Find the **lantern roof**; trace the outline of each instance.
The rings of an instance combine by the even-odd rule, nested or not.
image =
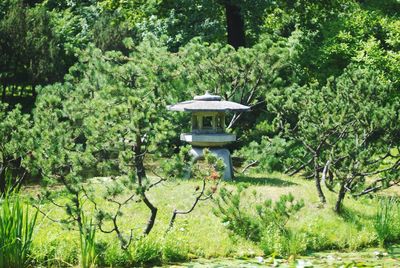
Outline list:
[[[209,94],[207,91],[204,95],[199,96],[195,96],[193,100],[186,101],[182,102],[172,105],[167,106],[168,110],[175,111],[193,112],[200,111],[205,111],[224,112],[231,111],[235,112],[244,111],[249,111],[251,107],[234,102],[222,100],[221,96]]]

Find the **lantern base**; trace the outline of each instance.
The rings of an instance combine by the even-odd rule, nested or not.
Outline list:
[[[222,159],[225,165],[223,176],[222,176],[224,180],[231,180],[234,178],[234,174],[233,169],[231,156],[229,150],[224,148],[208,148],[209,152],[214,154],[221,159]],[[201,159],[203,159],[203,152],[204,148],[200,147],[192,147],[190,154],[192,155],[193,159],[193,163]]]

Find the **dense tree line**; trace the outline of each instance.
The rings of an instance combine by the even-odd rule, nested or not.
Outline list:
[[[303,48],[296,62],[303,73],[298,77],[305,82],[319,81],[323,83],[330,75],[339,76],[350,63],[373,65],[385,71],[385,75],[398,85],[399,69],[398,59],[399,41],[399,4],[396,0],[379,1],[375,0],[363,1],[304,1],[300,0],[278,1],[197,0],[193,1],[142,1],[138,0],[125,2],[109,0],[97,1],[43,1],[5,0],[0,5],[0,43],[2,100],[7,96],[34,95],[36,86],[62,81],[68,70],[78,59],[78,51],[84,49],[91,43],[104,51],[110,50],[127,51],[123,44],[123,38],[131,37],[136,45],[148,34],[152,34],[162,39],[170,51],[177,51],[194,37],[198,37],[207,42],[228,43],[234,47],[252,47],[262,40],[266,35],[276,41],[289,37],[294,30],[300,30],[303,34],[301,42]]]

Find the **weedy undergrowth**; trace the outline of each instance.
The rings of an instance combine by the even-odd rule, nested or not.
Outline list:
[[[374,226],[376,233],[378,237],[379,245],[383,247],[390,241],[394,239],[396,235],[396,226],[398,222],[399,213],[400,205],[396,198],[391,197],[389,198],[381,198],[379,201],[377,211],[374,218]]]
[[[81,256],[80,265],[84,268],[93,267],[95,263],[96,255],[96,247],[95,240],[96,230],[96,226],[93,224],[92,219],[88,220],[84,213],[82,211],[81,215],[82,221],[82,226],[80,226],[80,240]]]
[[[241,197],[246,187],[239,185],[236,192],[231,192],[225,189],[221,189],[220,196],[216,201],[217,206],[213,211],[216,216],[220,217],[225,226],[235,234],[255,242],[259,244],[266,254],[271,254],[285,256],[296,255],[305,251],[306,249],[303,239],[286,228],[286,225],[290,218],[304,206],[303,200],[295,201],[292,194],[283,195],[275,202],[269,199],[263,202],[247,208],[243,207],[241,203]],[[255,197],[257,193],[253,193]]]
[[[0,197],[0,267],[24,267],[28,265],[30,250],[32,242],[32,237],[36,223],[38,211],[36,211],[32,214],[30,213],[29,206],[21,201],[19,195],[13,192],[9,192]]]

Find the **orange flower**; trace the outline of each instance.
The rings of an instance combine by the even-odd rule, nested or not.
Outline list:
[[[210,179],[215,180],[219,179],[220,176],[218,172],[214,171],[213,170],[210,176]]]

